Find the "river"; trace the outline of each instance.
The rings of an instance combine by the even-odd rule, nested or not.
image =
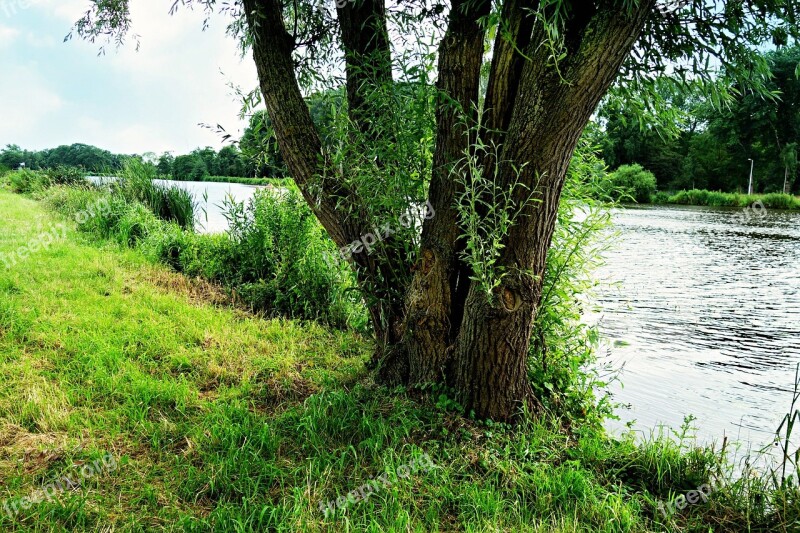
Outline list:
[[[623,369],[612,388],[615,400],[629,407],[617,410],[621,420],[611,423],[611,430],[623,430],[627,423],[647,434],[660,423],[677,429],[687,414],[695,416],[698,437],[703,441],[721,440],[725,436],[758,447],[769,444],[779,423],[789,407],[796,366],[800,361],[800,213],[770,210],[743,216],[744,210],[689,207],[629,207],[614,211],[617,238],[606,256],[606,264],[596,274],[603,283],[596,300],[599,311],[587,316],[598,323],[606,341],[603,360]],[[237,184],[170,182],[193,192],[201,207],[198,217],[204,232],[222,232],[228,225],[219,207],[227,196],[246,202],[258,187]]]
[[[770,210],[742,218],[743,210],[688,207],[634,207],[614,212],[618,240],[606,255],[607,263],[597,274],[604,282],[597,301],[600,310],[597,317],[608,346],[608,357],[616,367],[624,365],[619,381],[613,388],[615,399],[631,407],[617,411],[623,420],[611,425],[621,429],[625,423],[634,421],[633,427],[647,433],[659,423],[678,428],[686,415],[696,415],[697,436],[703,441],[722,440],[723,436],[748,443],[755,449],[770,444],[784,414],[789,410],[796,366],[800,360],[800,213]]]

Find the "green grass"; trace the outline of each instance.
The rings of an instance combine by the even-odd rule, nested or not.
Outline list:
[[[652,203],[659,204],[672,204],[717,207],[732,207],[745,208],[761,202],[766,209],[800,209],[800,197],[785,194],[773,193],[762,195],[751,195],[736,193],[725,193],[713,191],[696,190],[682,191],[672,195],[660,192],[655,195]]]
[[[238,177],[216,176],[205,176],[197,181],[204,182],[232,183],[261,186],[271,185],[279,187],[287,187],[294,183],[291,178],[248,178]],[[172,179],[172,176],[161,176],[165,179]]]
[[[663,438],[638,446],[630,440],[614,441],[597,432],[568,431],[544,419],[513,428],[466,420],[448,410],[453,404],[444,396],[423,398],[375,386],[364,368],[371,346],[356,334],[329,330],[309,322],[260,319],[233,309],[213,286],[186,278],[149,262],[141,253],[112,243],[100,244],[69,227],[63,239],[8,268],[0,270],[0,500],[22,498],[79,464],[92,463],[110,452],[119,465],[60,495],[60,502],[37,503],[12,519],[0,507],[0,531],[557,531],[742,531],[748,522],[754,531],[782,531],[797,506],[783,499],[780,514],[764,506],[773,498],[737,496],[732,489],[713,494],[707,504],[691,506],[663,524],[654,503],[706,483],[716,464],[717,454]],[[0,253],[13,253],[58,220],[34,201],[0,190]],[[421,471],[362,502],[326,518],[318,504],[342,496],[384,472],[392,472],[426,452],[436,466],[428,472]]]

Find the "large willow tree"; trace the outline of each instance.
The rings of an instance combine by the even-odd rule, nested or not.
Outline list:
[[[443,4],[429,0],[353,0],[337,2],[297,0],[188,0],[173,4],[199,4],[211,15],[232,17],[230,31],[256,63],[262,96],[284,161],[312,210],[339,248],[379,233],[375,246],[351,248],[350,260],[368,305],[378,347],[376,372],[381,381],[415,387],[436,383],[452,387],[463,406],[480,417],[507,420],[536,405],[527,373],[531,333],[541,300],[545,267],[565,178],[579,138],[602,98],[612,89],[616,98],[643,97],[642,115],[658,120],[672,116],[659,107],[660,77],[668,73],[678,91],[702,86],[722,106],[734,87],[766,93],[768,70],[757,51],[766,44],[783,45],[797,38],[798,3],[793,0],[722,1],[590,0],[454,0]],[[83,37],[121,40],[131,26],[129,0],[96,0],[75,29]],[[307,101],[313,87],[342,76],[344,120],[335,119],[340,133],[319,132]],[[421,238],[400,223],[410,206],[428,201],[435,216],[424,220]],[[432,54],[408,55],[409,45],[434,38]],[[430,134],[406,113],[423,115],[430,109]],[[430,87],[429,75],[436,91],[417,90],[413,87]],[[426,58],[437,63],[433,73],[426,66]]]

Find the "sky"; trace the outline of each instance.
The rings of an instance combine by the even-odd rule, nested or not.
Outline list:
[[[75,143],[91,144],[115,153],[127,154],[170,151],[181,155],[201,146],[223,147],[223,142],[219,134],[198,125],[202,123],[222,126],[237,139],[246,125],[238,119],[240,104],[228,84],[239,86],[248,91],[258,86],[255,65],[250,57],[241,58],[235,40],[225,35],[228,20],[220,14],[212,15],[209,28],[203,32],[204,13],[183,8],[172,16],[168,15],[173,0],[135,0],[131,2],[132,32],[140,36],[140,49],[131,38],[120,49],[113,45],[106,46],[105,55],[99,55],[100,43],[89,43],[76,38],[64,43],[64,38],[91,3],[86,0],[0,0],[0,147],[11,144],[34,150]]]

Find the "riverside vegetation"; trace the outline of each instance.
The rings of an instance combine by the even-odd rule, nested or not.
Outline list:
[[[0,463],[4,498],[20,498],[72,467],[112,453],[120,464],[116,471],[14,515],[0,514],[0,529],[7,531],[59,530],[292,531],[455,531],[796,531],[800,512],[796,475],[734,475],[730,446],[697,448],[688,425],[672,434],[661,431],[642,443],[606,435],[601,422],[614,411],[595,366],[596,331],[581,324],[577,298],[592,288],[589,272],[604,245],[595,238],[608,223],[608,210],[590,199],[606,181],[601,162],[584,150],[575,158],[562,205],[530,359],[530,380],[546,414],[515,427],[468,418],[444,388],[413,392],[376,385],[365,366],[371,354],[364,309],[346,266],[326,264],[321,253],[335,249],[296,193],[260,192],[249,205],[229,204],[230,231],[223,235],[198,235],[192,231],[192,200],[153,183],[146,167],[131,161],[125,166],[119,183],[109,188],[31,171],[6,174],[0,196],[0,253],[11,253],[34,237],[41,226],[73,215],[105,198],[110,208],[69,228],[63,240],[0,272]],[[401,481],[356,506],[323,514],[317,506],[427,453],[436,467]],[[657,507],[713,479],[724,480],[706,502],[665,517]],[[796,411],[788,415],[787,451]],[[587,216],[572,216],[578,206]]]
[[[657,191],[656,176],[637,164],[621,165],[616,171],[611,173],[607,182],[599,191],[598,197],[623,202],[634,202],[642,204],[667,204],[701,206],[746,208],[758,202],[769,209],[800,210],[800,197],[782,193],[755,194],[751,195],[745,194],[693,189],[670,193],[663,191]]]

